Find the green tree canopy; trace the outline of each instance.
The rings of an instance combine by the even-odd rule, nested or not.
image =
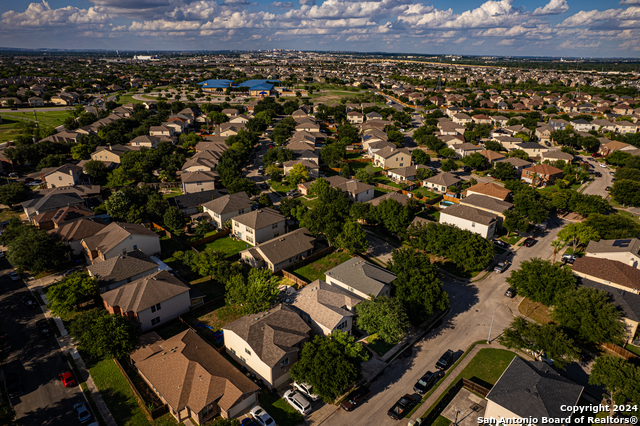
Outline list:
[[[85,171],[88,175],[97,180],[101,180],[105,178],[108,174],[108,170],[104,163],[100,161],[96,160],[90,160],[85,163],[84,168]]]
[[[176,233],[181,233],[185,231],[183,229],[186,223],[186,220],[183,213],[176,207],[168,207],[163,216],[164,225],[172,231]]]
[[[630,362],[615,356],[599,356],[595,361],[591,369],[591,373],[589,379],[589,383],[593,385],[603,385],[608,391],[611,396],[614,403],[619,405],[628,404],[637,406],[640,405],[640,368]],[[610,416],[614,415],[613,404],[610,407]]]
[[[369,245],[366,237],[366,233],[358,222],[354,221],[348,221],[342,226],[342,231],[335,240],[334,246],[347,252],[353,255],[366,253]]]
[[[256,313],[265,311],[269,309],[274,299],[276,299],[279,293],[277,286],[277,280],[274,280],[272,272],[268,269],[254,269],[249,272],[246,282],[243,275],[239,274],[234,275],[228,282],[226,286],[226,300],[228,304],[242,307],[243,313],[248,314]]]
[[[38,229],[31,225],[25,225],[19,222],[10,222],[5,231],[3,238],[7,247],[7,257],[16,270],[21,273],[27,271],[35,274],[60,267],[64,262],[69,251],[69,247],[42,229]]]
[[[364,300],[356,305],[357,317],[357,327],[363,330],[370,334],[375,334],[386,343],[393,344],[398,344],[406,332],[409,326],[409,319],[404,306],[398,299],[385,296],[380,296]]]
[[[139,334],[137,326],[132,322],[120,315],[114,314],[109,314],[106,310],[94,309],[84,312],[73,320],[70,325],[69,330],[81,349],[86,352],[91,356],[98,357],[102,357],[107,356],[113,358],[121,358],[131,353],[135,347]]]
[[[502,181],[513,179],[517,179],[517,171],[513,165],[509,163],[505,162],[494,162],[492,168],[490,172],[491,176]]]
[[[2,186],[0,186],[0,204],[2,204],[10,207],[18,203],[22,202],[26,200],[30,192],[27,186],[20,182],[12,182]]]
[[[558,264],[552,265],[550,261],[537,258],[532,258],[521,263],[519,269],[511,271],[510,275],[506,280],[511,286],[517,290],[520,295],[527,297],[535,302],[540,302],[547,306],[552,306],[568,291],[574,289],[577,281],[570,269]]]
[[[49,286],[47,291],[48,307],[56,316],[63,316],[75,309],[82,303],[86,302],[97,296],[99,292],[96,279],[91,277],[85,272],[74,272],[53,285]]]

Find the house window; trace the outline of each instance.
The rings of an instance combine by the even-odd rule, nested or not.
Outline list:
[[[250,234],[253,234],[254,233],[253,229],[249,228],[250,227],[245,226],[245,230]]]
[[[133,250],[137,250],[138,246],[137,248],[137,245],[133,245]]]
[[[403,163],[400,163],[399,166],[402,167],[403,165]]]
[[[278,227],[278,223],[276,223],[272,225],[272,229],[274,229]]]
[[[253,244],[254,241],[252,237],[247,237],[247,240],[248,242]]]
[[[152,313],[160,310],[161,308],[161,304],[159,303],[151,307],[151,311]]]
[[[246,348],[245,349],[245,353],[249,355],[250,357],[251,355],[251,351]]]
[[[246,363],[246,359],[242,356],[240,356],[240,359],[241,361]]]
[[[59,178],[60,182],[62,179],[62,177],[60,175]]]
[[[195,184],[198,186],[202,186],[202,182],[199,181]]]
[[[340,330],[342,330],[347,327],[347,321],[343,321],[343,322],[339,324],[336,328]]]
[[[283,366],[288,366],[289,364],[289,358],[285,358],[282,363]]]
[[[229,349],[235,356],[236,352],[233,348],[229,348]]]
[[[472,222],[472,227],[475,227],[476,223],[475,225],[475,222]]]
[[[126,254],[126,248],[123,248],[122,251],[123,254]]]
[[[157,317],[152,319],[151,321],[151,325],[153,326],[159,324],[161,321],[159,316]]]

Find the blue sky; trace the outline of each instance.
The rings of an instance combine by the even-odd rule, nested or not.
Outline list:
[[[4,47],[141,50],[178,50],[275,49],[379,51],[430,54],[463,54],[533,56],[640,57],[640,0],[516,0],[462,1],[384,0],[351,1],[345,0],[43,0],[39,2],[25,0],[0,0],[0,46]]]

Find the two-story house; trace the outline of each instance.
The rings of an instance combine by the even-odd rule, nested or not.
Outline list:
[[[96,278],[101,293],[118,288],[123,285],[139,279],[145,276],[158,272],[160,266],[148,256],[139,250],[136,250],[131,252],[118,256],[112,258],[105,261],[92,264],[86,269],[90,276]]]
[[[286,231],[286,221],[285,217],[275,210],[268,208],[261,209],[252,211],[232,218],[232,231],[236,238],[240,239],[252,245],[259,244],[272,239],[285,233]]]
[[[104,261],[112,258],[138,249],[149,256],[154,255],[161,252],[159,235],[140,224],[133,224],[127,223],[113,222],[94,235],[87,237],[82,240],[82,244],[88,263]]]
[[[630,238],[628,239],[602,240],[598,241],[590,241],[585,251],[585,256],[618,261],[633,267],[640,269],[640,239],[636,238]]]
[[[540,164],[529,167],[523,170],[521,180],[535,186],[539,186],[552,185],[555,181],[555,180],[563,177],[563,171],[555,167],[545,164]]]
[[[253,203],[250,200],[244,191],[233,194],[225,195],[203,204],[203,212],[209,214],[212,222],[216,227],[218,229],[222,229],[226,221],[243,214],[251,211]]]
[[[316,238],[312,236],[306,228],[299,228],[297,230],[287,233],[248,249],[240,252],[241,259],[250,265],[254,268],[259,268],[266,267],[273,272],[277,272],[313,254],[315,250],[315,244]]]
[[[193,172],[182,173],[181,177],[182,189],[183,193],[187,194],[196,192],[209,191],[215,189],[218,173],[214,171],[195,171]]]
[[[91,155],[91,159],[101,161],[109,167],[115,164],[120,164],[122,155],[130,150],[128,147],[118,144],[114,145],[104,146],[97,147],[95,151]]]
[[[83,168],[79,166],[71,164],[65,164],[59,167],[47,168],[41,170],[40,173],[41,178],[46,184],[48,188],[52,188],[70,186],[78,185],[82,183]]]
[[[475,208],[459,204],[454,204],[441,211],[440,214],[439,223],[453,225],[461,229],[469,231],[480,235],[485,238],[492,238],[496,232],[499,221],[497,215]]]
[[[385,269],[357,257],[348,260],[326,272],[325,281],[329,284],[338,286],[363,299],[367,299],[371,296],[390,296],[392,283],[396,279],[396,275]]]
[[[461,181],[459,177],[448,172],[444,172],[423,180],[422,185],[424,187],[435,190],[441,192],[446,192],[448,187],[460,185]]]
[[[374,165],[386,169],[394,169],[412,165],[412,159],[410,151],[406,148],[397,148],[385,147],[374,153]]]

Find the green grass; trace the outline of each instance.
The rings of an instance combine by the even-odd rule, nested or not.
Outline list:
[[[240,318],[244,315],[240,307],[231,305],[229,306],[223,306],[207,314],[199,316],[195,322],[194,320],[194,326],[197,322],[201,322],[209,326],[213,327],[213,329],[217,331],[222,329],[222,327]],[[205,332],[209,330],[198,328],[199,332],[207,333]]]
[[[518,307],[518,309],[521,314],[530,318],[541,324],[546,324],[552,322],[552,320],[549,314],[549,308],[541,303],[533,302],[527,298],[523,298]]]
[[[555,192],[559,190],[560,189],[557,184],[553,185],[547,186],[544,188],[536,188],[540,191],[547,192]],[[579,183],[575,183],[567,188],[576,191],[583,184]]]
[[[56,127],[62,124],[67,117],[72,116],[72,112],[68,110],[64,110],[60,111],[36,111],[38,122],[43,125]],[[19,120],[25,119],[31,121],[35,121],[35,117],[33,111],[25,112],[1,112],[0,115],[4,121],[5,118]],[[0,128],[5,124],[3,123]]]
[[[380,197],[381,196],[391,191],[382,188],[376,187],[375,186],[374,193],[374,198]]]
[[[373,166],[373,163],[365,162],[356,162],[354,163],[349,163],[349,167],[350,167],[354,174],[357,170],[370,168],[369,170],[377,171],[381,171],[384,169],[381,167]]]
[[[302,203],[303,204],[307,207],[312,208],[316,206],[314,205],[318,202],[318,198],[308,199],[304,197],[301,197],[300,199]]]
[[[363,158],[363,154],[361,154],[358,152],[349,152],[345,155],[344,159],[358,159]],[[353,163],[349,163],[350,165]]]
[[[122,105],[130,103],[136,104],[140,104],[144,102],[133,98],[133,94],[124,94],[119,96],[119,103]],[[138,93],[133,93],[136,94]]]
[[[6,117],[2,117],[4,122],[0,125],[0,143],[10,141],[16,138],[21,132],[17,128],[18,120],[7,119]]]
[[[630,218],[635,221],[640,223],[640,217],[630,213],[628,211],[622,210],[616,210],[617,214],[618,214],[622,216]]]
[[[125,378],[117,367],[112,359],[105,359],[93,363],[89,370],[95,384],[118,425],[123,426],[165,426],[178,424],[172,416],[168,413],[154,421],[149,421],[146,416],[142,408],[138,405],[138,401],[136,397]]]
[[[403,188],[403,185],[397,184],[392,181],[385,176],[381,175],[376,175],[378,176],[374,176],[373,182],[378,183],[401,189]]]
[[[426,198],[430,199],[435,198],[439,195],[432,192],[430,191],[426,188],[422,187],[409,191],[415,194],[419,197],[422,198]]]
[[[202,251],[207,248],[211,248],[215,251],[220,251],[224,253],[226,257],[233,255],[247,248],[247,246],[251,247],[252,246],[244,241],[240,241],[234,240],[229,237],[223,237],[209,243],[201,245],[195,247],[198,251]]]
[[[273,180],[269,180],[268,182],[271,187],[275,191],[280,193],[283,195],[290,190],[297,188],[297,186],[295,185],[289,185],[285,182],[277,182]]]
[[[181,189],[177,188],[174,188],[170,191],[172,192],[164,193],[162,194],[162,198],[166,200],[166,199],[175,197],[181,195],[182,195],[182,193]]]
[[[396,345],[394,344],[390,344],[385,342],[374,334],[366,338],[368,347],[375,352],[381,357],[383,356],[391,349]]]
[[[510,363],[516,355],[514,352],[502,349],[484,348],[480,350],[463,370],[460,375],[465,378],[490,389],[495,384]]]
[[[207,277],[197,279],[190,282],[193,286],[197,288],[206,294],[205,302],[207,302],[225,295],[225,288],[224,284],[221,284],[207,276]]]
[[[432,220],[436,222],[439,222],[440,212],[436,210],[425,210],[421,212],[416,216],[426,219],[431,220]]]
[[[631,352],[640,357],[640,347],[632,345],[633,344],[627,344],[625,347],[625,349]]]
[[[348,253],[340,252],[335,252],[329,254],[318,260],[293,271],[295,273],[309,282],[313,282],[317,279],[323,279],[326,271],[327,271],[337,266],[351,258],[351,257]]]
[[[452,421],[441,415],[436,418],[436,419],[432,424],[432,426],[447,426],[451,424],[453,422]]]
[[[260,406],[267,411],[279,426],[296,426],[304,422],[303,416],[298,412],[282,398],[279,398],[265,388],[260,393],[259,400]]]

